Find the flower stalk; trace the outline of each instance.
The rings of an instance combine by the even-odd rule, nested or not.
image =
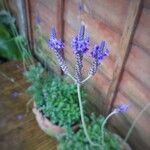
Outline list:
[[[103,123],[101,127],[101,142],[103,150],[105,146],[104,139],[104,132],[105,126],[109,118],[110,118],[114,115],[120,113],[126,112],[129,106],[125,104],[121,104],[119,105],[107,116],[103,122]]]
[[[74,81],[77,86],[78,99],[79,103],[80,113],[82,125],[84,132],[85,135],[88,141],[92,146],[96,146],[101,147],[101,144],[94,143],[91,139],[87,131],[86,122],[85,124],[83,107],[82,103],[80,90],[81,84],[83,84],[89,79],[93,76],[94,76],[97,70],[98,66],[105,57],[106,55],[107,57],[109,52],[105,41],[103,41],[98,45],[94,45],[96,46],[92,49],[91,56],[93,59],[93,63],[90,69],[88,76],[84,80],[80,80],[82,79],[81,73],[83,65],[82,62],[84,54],[88,51],[89,41],[89,37],[86,37],[85,34],[85,26],[81,25],[79,32],[79,34],[73,38],[71,45],[73,52],[75,55],[76,60],[75,71],[75,77],[71,75],[63,57],[61,55],[61,49],[65,48],[64,47],[64,45],[62,41],[57,39],[56,34],[55,28],[52,28],[50,35],[50,37],[48,43],[49,47],[54,50],[58,63],[63,71],[67,75]],[[104,123],[102,129],[103,131],[103,129],[108,118],[107,118]]]

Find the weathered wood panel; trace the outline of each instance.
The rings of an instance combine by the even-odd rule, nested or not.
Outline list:
[[[130,126],[131,126],[132,122],[137,116],[138,114],[144,106],[144,104],[141,106],[140,107],[137,103],[136,105],[136,99],[133,100],[135,101],[130,101],[132,100],[129,96],[124,93],[120,92],[118,92],[115,103],[115,105],[117,105],[123,102],[124,102],[130,105],[128,112],[122,115],[120,115],[113,117],[112,121],[110,125],[110,128],[114,131],[121,134],[124,138],[128,131]],[[133,149],[136,149],[143,150],[141,149],[148,150],[150,146],[149,142],[150,136],[150,130],[149,125],[150,119],[149,117],[150,111],[147,110],[142,116],[138,122],[137,123],[128,141],[132,145]],[[112,127],[112,123],[113,125],[113,130]],[[142,144],[143,143],[145,144]]]
[[[127,68],[125,69],[131,73],[129,74],[131,74],[137,79],[139,83],[144,85],[142,86],[146,86],[149,90],[150,88],[150,82],[148,82],[150,79],[150,66],[149,68],[150,62],[150,55],[149,55],[141,48],[135,45],[132,45],[131,50],[129,55],[128,60],[125,67]]]
[[[15,78],[15,82],[13,83],[1,74],[0,75],[0,81],[3,81],[3,84],[0,84],[0,95],[1,99],[0,100],[0,146],[1,150],[21,150],[19,149],[26,150],[56,150],[56,141],[48,136],[39,128],[37,123],[31,110],[27,117],[25,117],[26,109],[26,104],[30,98],[30,96],[26,94],[26,89],[28,86],[28,84],[23,77],[22,71],[23,65],[19,62],[10,62],[0,66],[0,70],[6,75],[11,78]]]
[[[134,0],[136,1],[131,1],[129,5],[129,10],[125,24],[123,31],[123,33],[120,39],[120,41],[118,47],[119,49],[118,56],[115,62],[115,67],[114,69],[112,81],[106,97],[108,104],[108,109],[109,109],[108,113],[109,113],[113,110],[111,110],[116,97],[116,92],[117,94],[119,84],[122,76],[122,72],[124,71],[124,66],[126,62],[128,55],[130,51],[130,45],[133,38],[135,29],[135,25],[137,24],[138,18],[139,13],[140,9],[141,0]]]
[[[100,20],[110,27],[112,29],[118,33],[119,32],[121,34],[125,23],[126,17],[128,10],[129,0],[105,0],[97,1],[99,0],[88,1],[84,0],[85,6],[88,9],[84,10],[87,11],[93,17],[98,18],[96,19]]]
[[[143,11],[142,9],[141,15],[139,19],[139,24],[138,22],[137,27],[133,41],[133,43],[134,43],[143,48],[146,52],[150,54],[149,44],[150,40],[149,35],[150,37],[150,20],[149,22],[150,18],[150,9],[144,8],[143,7]]]

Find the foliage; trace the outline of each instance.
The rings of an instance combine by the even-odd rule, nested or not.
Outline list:
[[[23,42],[24,41],[22,36],[18,35],[17,36],[13,34],[12,27],[13,26],[14,28],[15,18],[13,17],[11,17],[10,13],[6,11],[2,10],[1,12],[0,10],[0,57],[9,59],[14,60],[22,59],[22,55],[20,49],[19,50],[19,45],[20,41],[22,44]]]
[[[35,39],[36,43],[35,54],[39,57],[44,61],[45,61],[45,64],[49,64],[50,61],[50,65],[52,65],[56,66],[56,62],[54,58],[50,52],[49,54],[49,49],[47,45],[47,38],[49,37],[45,36],[45,35],[41,30],[41,25],[42,21],[40,17],[41,16],[37,16],[36,20],[36,24],[33,29],[34,29],[34,30],[36,37]]]
[[[87,150],[101,150],[102,148],[101,146],[101,148],[97,146],[90,145],[84,133],[82,126],[81,127],[76,133],[69,129],[63,134],[58,137],[59,141],[60,142],[58,146],[58,150],[70,150],[70,146],[72,150],[80,150],[78,149]],[[96,117],[93,113],[88,120],[86,120],[88,134],[89,134],[93,142],[101,144],[101,126],[104,120],[104,117],[100,116],[101,117]],[[119,150],[117,141],[115,138],[108,130],[105,130],[105,147],[102,149],[107,150]]]
[[[47,74],[42,71],[44,71],[41,65],[39,63],[37,66],[31,65],[28,71],[26,71],[24,75],[31,84],[29,88],[28,87],[28,92],[32,94],[34,100],[38,108],[43,114],[46,117],[53,123],[64,127],[69,127],[74,124],[80,121],[79,105],[78,107],[77,92],[76,87],[74,84],[70,84],[65,81],[65,79],[59,77],[53,74]],[[82,90],[82,98],[83,96],[84,98],[85,94]]]

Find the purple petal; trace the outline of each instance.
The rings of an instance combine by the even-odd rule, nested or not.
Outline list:
[[[17,97],[21,95],[21,93],[14,91],[16,92],[14,92],[11,94],[13,97]]]
[[[122,113],[127,111],[129,107],[129,105],[125,104],[121,104],[117,106],[116,109],[118,113]]]
[[[16,117],[17,120],[20,121],[24,119],[24,115],[22,114],[18,114]]]

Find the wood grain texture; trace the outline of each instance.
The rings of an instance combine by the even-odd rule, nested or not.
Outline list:
[[[124,65],[126,61],[130,48],[131,41],[133,37],[135,29],[135,25],[137,24],[138,18],[137,18],[139,14],[140,8],[140,6],[141,0],[132,0],[134,1],[130,1],[129,10],[126,22],[124,28],[124,30],[122,36],[120,40],[119,47],[118,57],[116,61],[115,67],[113,75],[113,79],[108,91],[106,99],[108,102],[109,112],[111,111],[116,95],[116,94],[118,90],[119,83],[121,78],[124,67]]]
[[[149,22],[150,18],[150,7],[149,9],[143,8],[141,12],[140,19],[139,17],[139,22],[137,26],[137,28],[135,32],[135,35],[133,39],[133,43],[137,45],[147,52],[150,56],[150,47],[149,49],[150,37],[149,39],[150,35],[150,20]]]
[[[144,103],[139,105],[134,103],[136,102],[134,101],[132,101],[126,94],[119,91],[116,98],[115,105],[117,105],[121,103],[126,103],[130,106],[127,112],[123,114],[118,115],[112,118],[110,128],[114,131],[121,134],[121,135],[124,139],[133,121],[138,114],[144,106]],[[150,146],[149,140],[150,138],[150,127],[149,129],[150,117],[149,119],[150,112],[148,109],[142,116],[139,120],[135,126],[131,135],[128,141],[129,141],[130,145],[132,145],[133,149],[138,150],[143,150],[141,149],[148,150],[149,150]]]
[[[62,39],[63,41],[64,33],[64,20],[63,16],[64,18],[64,13],[65,11],[64,10],[65,0],[57,0],[57,22],[56,20],[57,24],[57,34],[58,38]],[[60,68],[61,75],[65,74],[64,73],[62,69]],[[63,57],[64,54],[64,51],[62,49],[61,53]]]
[[[36,122],[33,114],[31,110],[27,117],[25,117],[26,108],[26,104],[31,97],[25,92],[28,85],[22,75],[22,64],[19,62],[8,62],[8,63],[1,65],[0,66],[0,70],[4,73],[9,77],[15,79],[15,83],[10,82],[7,78],[3,77],[0,73],[0,81],[3,81],[3,84],[0,84],[0,123],[0,149],[3,150],[52,150],[56,150],[56,140],[53,139],[46,135],[38,126]],[[15,92],[19,93],[15,96],[13,95],[14,91]]]
[[[145,88],[150,89],[150,82],[148,82],[150,79],[150,66],[149,68],[150,62],[150,55],[145,52],[144,49],[141,48],[133,44],[132,44],[130,53],[128,59],[128,60],[125,66],[125,70],[129,72],[141,85],[147,87]]]

